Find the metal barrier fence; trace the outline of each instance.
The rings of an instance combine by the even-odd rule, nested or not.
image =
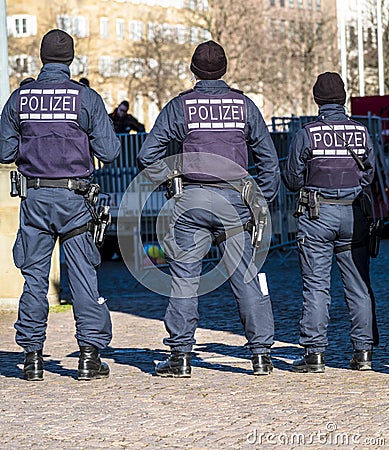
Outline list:
[[[95,180],[100,185],[103,192],[110,194],[111,198],[111,210],[113,222],[109,232],[111,239],[107,239],[107,246],[112,245],[112,240],[116,238],[119,206],[124,194],[137,174],[136,159],[140,149],[147,135],[145,132],[136,134],[125,134],[119,135],[122,145],[122,150],[118,158],[111,164],[96,163]],[[143,186],[132,187],[132,193],[134,202],[132,215],[140,217],[141,231],[134,226],[134,233],[140,231],[145,251],[143,255],[135,254],[136,263],[144,267],[164,264],[163,251],[158,243],[156,224],[158,217],[158,225],[162,233],[167,231],[171,210],[165,207],[166,201],[162,188],[158,189],[150,195],[142,208],[141,196],[150,188],[145,182]],[[282,183],[276,199],[270,204],[270,211],[272,223],[272,239],[270,249],[286,248],[295,242],[296,220],[293,216],[296,194],[288,191]],[[379,212],[382,216],[387,215],[388,205],[387,192],[389,184],[389,163],[388,144],[381,130],[389,128],[388,123],[383,126],[382,121],[389,120],[370,116],[368,117],[355,117],[355,119],[365,124],[368,128],[373,141],[377,157],[377,173],[376,177],[377,189],[382,198]],[[316,117],[306,116],[300,117],[273,117],[270,128],[271,136],[278,153],[281,170],[286,159],[290,144],[296,132],[306,123],[312,121]],[[216,247],[211,249],[204,261],[215,261],[220,258]],[[168,155],[176,153],[178,146],[173,142],[167,151]],[[249,172],[255,177],[251,160]],[[141,193],[137,197],[136,192],[137,188]]]

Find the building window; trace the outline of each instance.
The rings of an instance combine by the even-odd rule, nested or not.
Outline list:
[[[285,0],[280,0],[280,6],[283,7],[285,6]]]
[[[57,27],[71,34],[72,32],[72,27],[71,20],[70,16],[66,15],[62,15],[57,18]]]
[[[23,15],[15,15],[7,17],[8,34],[11,36],[22,37],[36,35],[37,31],[37,25],[35,16]]]
[[[290,21],[289,26],[289,35],[292,40],[295,36],[296,29],[295,22],[295,21],[291,20],[293,21]]]
[[[275,38],[277,34],[277,21],[274,19],[270,19],[270,34],[272,38]]]
[[[100,18],[100,34],[101,38],[108,38],[109,36],[109,22],[108,18]]]
[[[176,25],[175,28],[176,41],[180,44],[184,44],[186,41],[186,37],[187,39],[188,32],[187,28],[183,25]]]
[[[316,0],[316,10],[319,11],[321,10],[321,0]]]
[[[133,106],[133,110],[135,115],[141,123],[142,122],[144,121],[144,110],[143,97],[142,93],[137,93],[134,98]]]
[[[270,0],[270,6],[275,6],[275,0]]]
[[[143,33],[144,27],[143,22],[139,21],[130,21],[129,26],[129,36],[130,40],[137,41],[141,41],[143,37]]]
[[[199,42],[199,33],[200,29],[197,27],[190,27],[189,32],[189,43],[191,44],[195,44]]]
[[[294,8],[294,0],[289,0],[289,6],[290,8]]]
[[[79,37],[87,37],[89,34],[89,27],[88,20],[86,17],[82,16],[77,16],[73,18],[73,35]]]
[[[88,19],[83,16],[78,16],[60,15],[57,19],[58,28],[63,30],[73,36],[80,37],[87,37],[89,34],[89,30]]]
[[[285,36],[285,22],[284,20],[280,20],[279,25],[279,31],[281,38],[284,38]]]
[[[106,77],[110,77],[112,75],[112,71],[113,63],[112,58],[109,56],[101,56],[103,57],[99,57],[99,72],[102,76]]]
[[[119,58],[117,61],[117,75],[120,77],[124,78],[128,76],[129,74],[129,65],[128,58]]]
[[[298,8],[301,9],[303,8],[303,0],[298,0]]]
[[[308,10],[312,10],[312,0],[307,0],[307,6]]]
[[[351,26],[348,28],[349,36],[349,41],[351,46],[354,47],[357,45],[357,36],[355,26]]]
[[[204,29],[200,29],[201,31],[201,36],[203,41],[206,41],[212,39],[212,36],[209,30]]]
[[[157,24],[155,23],[151,23],[151,22],[147,24],[147,38],[149,41],[153,41],[156,38],[157,34]]]
[[[88,56],[82,56],[76,55],[70,67],[72,75],[75,76],[82,76],[80,75],[87,76],[89,72]]]
[[[129,68],[130,74],[137,78],[141,78],[144,74],[144,70],[145,62],[144,60],[137,58],[135,58],[130,60]]]
[[[208,0],[185,0],[185,6],[190,9],[195,11],[196,10],[200,10],[204,11],[208,9]]]
[[[10,65],[11,73],[13,74],[17,74],[21,76],[25,76],[25,75],[29,74],[30,70],[29,59],[26,55],[19,55],[11,58],[10,59]]]
[[[116,35],[118,39],[124,39],[125,37],[125,23],[123,19],[117,19],[116,22]]]
[[[180,61],[178,62],[177,63],[177,70],[178,78],[181,79],[185,79],[187,78],[189,73],[188,70],[188,66],[187,62]]]

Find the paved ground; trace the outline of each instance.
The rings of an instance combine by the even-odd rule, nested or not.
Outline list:
[[[195,352],[193,375],[191,379],[163,379],[153,376],[153,359],[163,359],[166,351],[161,342],[165,334],[162,319],[167,299],[147,292],[142,286],[136,286],[121,261],[104,262],[100,274],[102,295],[109,298],[114,328],[114,337],[110,348],[105,351],[104,358],[110,365],[112,373],[110,379],[79,383],[76,379],[77,354],[71,309],[51,313],[45,350],[45,381],[27,384],[21,377],[23,356],[14,340],[15,312],[0,313],[0,449],[7,449],[197,449],[312,448],[377,449],[389,446],[389,319],[387,276],[389,261],[389,241],[384,241],[380,255],[372,264],[373,284],[377,298],[378,320],[382,342],[375,352],[374,371],[361,373],[348,370],[348,362],[351,354],[348,333],[348,314],[342,299],[339,276],[334,272],[332,320],[329,332],[330,344],[326,357],[326,374],[302,375],[291,372],[291,361],[302,351],[297,346],[300,311],[300,282],[295,254],[284,261],[277,255],[272,255],[265,266],[271,292],[276,323],[276,342],[272,353],[275,366],[274,374],[267,377],[253,377],[248,352],[243,348],[244,338],[229,288],[224,286],[201,300],[201,320]]]

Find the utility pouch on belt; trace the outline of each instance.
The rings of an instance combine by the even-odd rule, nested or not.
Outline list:
[[[181,175],[177,170],[173,170],[173,172],[168,176],[167,185],[167,190],[165,195],[168,200],[172,198],[179,198],[182,196],[183,192],[183,184]]]
[[[27,179],[22,174],[15,170],[14,170],[10,172],[10,181],[11,185],[10,196],[13,197],[19,196],[21,198],[26,198],[27,196]]]
[[[302,188],[303,189],[300,189],[298,198],[296,204],[296,209],[293,215],[296,219],[297,218],[303,215],[307,206],[308,206],[308,192]]]
[[[310,220],[314,220],[319,218],[320,212],[320,208],[319,193],[316,191],[309,191],[303,188],[299,190],[299,195],[296,206],[296,209],[293,216],[297,218],[303,215],[306,209],[308,209],[308,216]]]
[[[252,245],[256,248],[260,246],[267,221],[268,207],[266,201],[256,184],[254,180],[248,179],[244,183],[241,195],[243,201],[250,211],[253,225],[252,230]]]

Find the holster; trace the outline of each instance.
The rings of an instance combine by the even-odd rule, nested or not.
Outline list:
[[[15,197],[19,196],[21,198],[26,198],[27,196],[27,181],[26,177],[17,171],[13,169],[10,173],[10,181],[11,185],[10,194],[11,197]]]
[[[360,207],[364,215],[368,218],[372,218],[373,216],[373,207],[371,197],[368,192],[363,191],[358,197]]]
[[[173,171],[168,177],[166,184],[166,193],[165,195],[168,200],[172,198],[178,198],[182,196],[183,192],[183,183],[181,174],[176,170],[173,170]]]
[[[296,209],[293,216],[297,218],[303,215],[306,209],[308,209],[308,216],[310,220],[314,220],[319,218],[320,212],[320,206],[319,193],[316,191],[309,191],[302,187],[299,192],[299,196],[297,200]]]
[[[318,219],[320,214],[320,208],[319,195],[317,191],[310,191],[308,194],[308,211],[309,219],[312,220]]]
[[[371,222],[370,226],[369,235],[369,251],[370,255],[372,258],[376,258],[379,254],[380,244],[384,227],[384,222],[382,218],[380,218]]]
[[[268,205],[255,181],[251,179],[247,179],[243,186],[241,195],[243,201],[250,211],[252,223],[253,224],[251,238],[252,236],[252,244],[255,248],[259,247],[263,238],[264,230],[267,223]]]

